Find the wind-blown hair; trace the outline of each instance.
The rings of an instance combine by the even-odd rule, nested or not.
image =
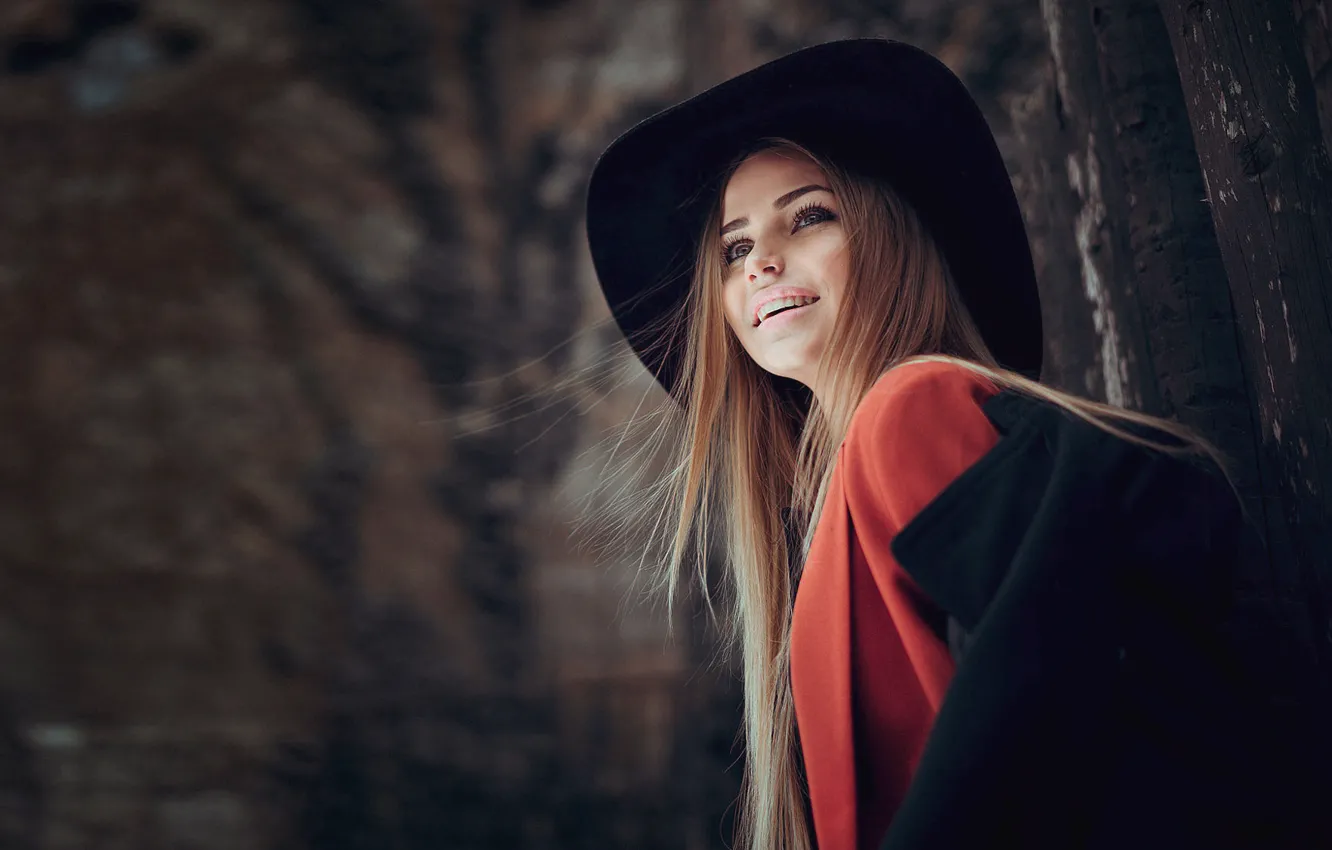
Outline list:
[[[789,506],[801,540],[796,562],[802,563],[822,507],[824,492],[840,445],[855,409],[884,371],[922,361],[950,361],[984,376],[998,386],[1035,396],[1126,440],[1170,453],[1208,456],[1224,471],[1225,461],[1213,446],[1179,423],[1069,395],[1001,367],[991,354],[957,292],[946,261],[918,215],[886,182],[852,173],[789,141],[770,138],[751,151],[776,150],[812,159],[826,173],[848,238],[850,268],[841,307],[818,369],[824,404],[812,398],[807,412],[746,354],[724,319],[720,191],[704,229],[685,312],[670,337],[684,341],[678,413],[663,477],[626,508],[646,523],[665,560],[662,584],[675,590],[687,573],[696,575],[707,598],[709,556],[719,554],[724,565],[730,647],[739,647],[744,695],[745,784],[739,817],[740,845],[755,850],[806,850],[811,847],[789,672],[789,653],[793,584],[781,511]],[[1115,426],[1115,422],[1141,424],[1173,436],[1179,442],[1156,442]],[[728,178],[746,157],[740,157],[723,177]]]

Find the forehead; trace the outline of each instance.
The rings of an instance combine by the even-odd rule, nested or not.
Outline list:
[[[827,185],[825,173],[811,160],[797,151],[769,150],[750,155],[736,170],[726,185],[723,196],[723,220],[750,215],[770,206],[773,200],[790,190],[813,183]]]

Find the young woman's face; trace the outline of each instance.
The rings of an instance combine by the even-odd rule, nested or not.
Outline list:
[[[788,151],[763,151],[745,160],[729,180],[724,192],[722,209],[723,301],[727,321],[747,353],[764,371],[799,381],[814,390],[816,368],[832,330],[846,285],[849,266],[847,243],[838,202],[823,171],[807,157]]]

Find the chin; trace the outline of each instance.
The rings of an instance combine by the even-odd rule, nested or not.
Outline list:
[[[779,359],[770,359],[764,367],[767,372],[807,384],[807,379],[814,375],[819,361],[819,357],[803,351],[801,357],[786,357]]]
[[[809,379],[815,372],[815,365],[812,361],[808,362],[793,363],[785,362],[779,364],[765,365],[764,370],[776,376],[796,381],[807,386],[809,385]]]

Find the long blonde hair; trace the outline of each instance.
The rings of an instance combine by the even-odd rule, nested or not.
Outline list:
[[[657,518],[650,530],[664,555],[663,585],[678,589],[682,575],[694,573],[707,598],[707,563],[719,550],[726,565],[731,646],[740,649],[744,699],[745,780],[739,822],[742,848],[804,850],[811,846],[789,673],[789,643],[793,586],[781,509],[791,507],[804,555],[817,520],[836,453],[856,407],[883,372],[912,361],[945,359],[989,378],[996,385],[1039,397],[1094,425],[1135,443],[1175,454],[1205,455],[1225,471],[1224,457],[1204,439],[1178,423],[1070,395],[1001,367],[987,348],[952,282],[947,263],[916,212],[883,181],[852,173],[788,140],[768,139],[752,151],[775,149],[810,158],[823,169],[838,200],[850,250],[850,272],[841,308],[820,365],[826,407],[811,399],[807,413],[747,356],[725,323],[721,297],[720,196],[715,202],[699,246],[687,309],[667,335],[683,346],[681,377],[675,395],[681,402],[670,443],[673,457],[662,478],[631,508],[639,518]],[[1115,421],[1145,425],[1175,437],[1178,443],[1155,442],[1115,426]]]

